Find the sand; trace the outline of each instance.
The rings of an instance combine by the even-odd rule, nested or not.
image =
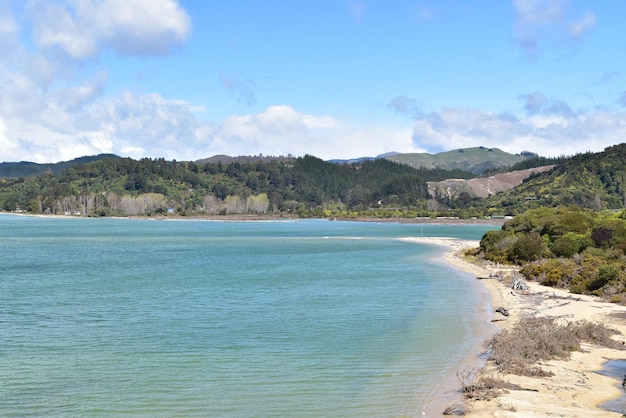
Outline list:
[[[541,367],[554,373],[552,377],[535,378],[499,374],[492,363],[488,362],[481,373],[519,385],[526,390],[509,390],[498,398],[487,401],[466,401],[466,417],[474,417],[623,417],[623,413],[615,413],[600,408],[601,404],[622,395],[620,381],[598,374],[606,361],[613,359],[626,359],[626,351],[605,348],[583,343],[582,352],[573,352],[569,360],[552,360],[541,363]],[[490,293],[492,310],[504,306],[510,315],[505,316],[497,312],[490,312],[492,322],[500,329],[510,329],[520,318],[529,316],[557,317],[568,321],[587,320],[601,323],[620,332],[613,338],[622,343],[626,342],[626,307],[601,301],[596,297],[572,294],[562,290],[543,286],[524,280],[529,290],[517,291],[494,275],[523,278],[514,267],[493,265],[492,263],[468,261],[461,254],[462,250],[478,246],[478,242],[447,238],[406,238],[411,241],[445,246],[449,249],[444,257],[445,261],[462,270],[474,274]]]

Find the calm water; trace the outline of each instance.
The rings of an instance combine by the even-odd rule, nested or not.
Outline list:
[[[489,227],[332,222],[319,220],[264,222],[161,221],[117,219],[57,219],[1,215],[0,224],[0,414],[6,416],[170,416],[259,417],[292,416],[306,417],[419,416],[424,403],[467,355],[481,321],[476,320],[481,300],[473,278],[440,263],[441,248],[402,242],[395,239],[410,236],[452,236],[478,240]]]
[[[622,383],[626,378],[626,360],[610,360],[604,364],[602,370],[597,373],[617,379],[620,391],[624,390]],[[626,414],[626,395],[622,392],[619,398],[608,401],[601,405],[604,409],[619,413]]]

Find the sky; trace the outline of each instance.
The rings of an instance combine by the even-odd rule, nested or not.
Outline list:
[[[626,2],[575,0],[6,0],[0,0],[0,161],[62,162],[81,156],[112,153],[125,157],[192,161],[216,155],[312,155],[325,159],[375,156],[389,152],[438,152],[478,146],[501,149],[510,153],[530,151],[546,157],[598,151],[626,140]]]

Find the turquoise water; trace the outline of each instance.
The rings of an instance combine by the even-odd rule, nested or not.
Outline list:
[[[480,298],[472,278],[440,262],[442,248],[398,241],[407,236],[451,236],[476,240],[493,227],[332,222],[320,220],[266,222],[163,221],[116,219],[64,219],[1,215],[0,226],[0,414],[6,416],[200,416],[229,417],[254,416],[345,417],[418,415],[427,399],[467,355],[477,331]]]

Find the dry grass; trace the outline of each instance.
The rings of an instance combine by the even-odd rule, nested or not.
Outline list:
[[[617,332],[599,324],[587,321],[563,322],[553,318],[524,318],[509,331],[505,330],[493,337],[489,344],[489,348],[491,352],[490,359],[496,364],[498,372],[504,374],[513,374],[532,377],[543,377],[553,375],[537,366],[539,362],[552,359],[563,358],[569,358],[572,351],[579,350],[581,342],[586,342],[601,346],[619,349],[624,349],[624,345],[610,337]],[[513,390],[528,390],[516,385],[491,376],[480,376],[480,369],[466,369],[457,373],[462,392],[467,399],[474,399],[491,400],[501,395],[502,391]],[[456,408],[451,411],[460,409]]]
[[[572,351],[580,350],[581,341],[607,347],[622,349],[623,345],[610,337],[616,333],[601,324],[597,324],[586,321],[580,321],[562,324],[553,318],[524,318],[510,331],[503,331],[492,338],[489,345],[492,352],[491,357],[500,372],[533,377],[551,376],[550,372],[546,372],[536,364],[541,361],[560,358],[569,358]]]
[[[472,369],[465,369],[461,372],[457,372],[457,377],[461,385],[461,391],[466,398],[478,400],[490,400],[495,398],[500,395],[503,390],[523,390],[523,388],[518,385],[503,381],[492,376],[485,376],[479,377],[480,373],[479,369],[474,368]]]

